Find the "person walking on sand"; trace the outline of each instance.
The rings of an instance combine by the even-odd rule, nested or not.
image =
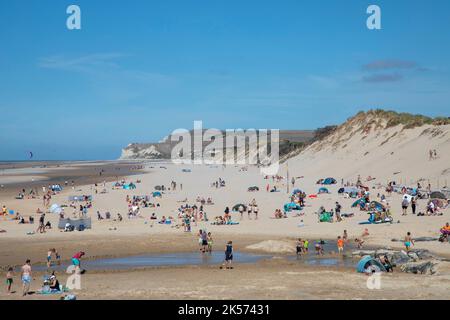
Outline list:
[[[430,148],[429,153],[429,159],[430,161],[433,160],[433,152]]]
[[[411,247],[412,246],[414,245],[414,241],[411,236],[411,233],[409,232],[407,232],[407,236],[406,234],[404,244],[407,252],[409,252]]]
[[[27,259],[25,265],[24,264],[21,268],[21,277],[23,285],[23,296],[26,296],[29,292],[31,282],[32,278],[32,272],[31,263],[30,259]]]
[[[409,204],[408,198],[405,196],[402,201],[402,216],[406,216],[407,215],[407,211]]]
[[[43,233],[47,232],[45,230],[45,213],[44,213],[40,216],[39,221],[39,225],[36,232]]]
[[[415,197],[414,196],[411,200],[411,204],[412,214],[415,215],[416,213],[417,205],[417,201]]]
[[[225,259],[220,269],[223,269],[225,266],[226,268],[227,269],[233,269],[232,264],[233,256],[233,252],[232,241],[228,241],[226,246],[225,249]]]
[[[238,210],[240,214],[241,219],[240,217],[240,219],[243,220],[243,216],[244,212],[245,209],[243,205],[241,205],[243,204],[239,205]]]

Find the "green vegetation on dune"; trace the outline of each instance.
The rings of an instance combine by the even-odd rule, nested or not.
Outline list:
[[[373,116],[379,119],[383,119],[387,121],[386,127],[389,128],[398,125],[403,125],[405,129],[409,129],[422,126],[423,125],[446,125],[450,124],[450,118],[442,117],[438,117],[434,118],[422,115],[406,113],[401,113],[393,111],[387,110],[377,109],[375,110],[370,110],[366,112],[362,111],[357,114],[354,118],[359,119],[368,116]]]

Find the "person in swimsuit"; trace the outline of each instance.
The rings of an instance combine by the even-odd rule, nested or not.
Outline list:
[[[213,238],[212,237],[211,232],[208,232],[207,240],[208,246],[207,252],[208,251],[210,253],[212,253],[213,242]]]
[[[13,268],[11,267],[9,267],[6,276],[7,293],[10,294],[11,294],[11,290],[13,282]]]
[[[228,242],[225,249],[225,259],[220,269],[223,269],[223,267],[226,267],[226,269],[233,269],[233,267],[231,266],[233,258],[233,252],[232,241],[228,241]]]
[[[300,256],[302,256],[304,248],[304,243],[300,237],[297,241],[296,247],[296,251],[297,257]]]
[[[205,253],[208,249],[208,235],[206,231],[203,231],[201,234],[201,240],[202,250],[201,248],[202,253]]]
[[[31,261],[28,259],[27,258],[25,265],[22,266],[21,271],[21,277],[23,285],[23,296],[25,296],[27,295],[29,291],[32,278],[32,274]]]
[[[337,244],[338,250],[339,253],[343,253],[344,249],[344,240],[340,237],[342,236],[338,236]]]
[[[355,241],[357,243],[357,247],[358,249],[362,249],[363,248],[364,240],[360,239],[361,238],[356,238]]]
[[[78,270],[79,271],[81,267],[81,259],[85,254],[85,252],[81,251],[79,252],[77,252],[72,258],[72,263]]]
[[[404,244],[407,252],[409,252],[412,245],[414,245],[414,242],[411,236],[411,233],[409,232],[407,232],[407,234],[405,238]]]
[[[343,240],[346,244],[348,241],[348,235],[347,230],[344,230],[342,240],[343,238]]]

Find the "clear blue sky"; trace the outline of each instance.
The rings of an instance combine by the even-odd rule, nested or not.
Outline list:
[[[260,0],[110,0],[1,0],[0,5],[0,109],[1,115],[0,160],[27,159],[27,151],[32,150],[37,159],[113,159],[119,157],[121,148],[132,142],[156,141],[177,128],[192,128],[194,120],[203,120],[204,126],[224,129],[241,128],[310,129],[329,124],[338,124],[362,109],[381,108],[431,115],[450,116],[450,0],[421,1],[409,0],[382,1],[340,0],[305,1],[297,0],[268,1]],[[82,31],[69,31],[66,27],[66,7],[71,4],[80,5],[82,12]],[[366,28],[366,10],[369,4],[378,4],[382,10],[382,30],[372,32]]]

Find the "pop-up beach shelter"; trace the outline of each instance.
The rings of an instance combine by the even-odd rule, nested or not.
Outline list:
[[[291,203],[286,203],[283,208],[285,212],[289,212],[293,210],[302,210],[301,206],[293,202],[289,202]]]
[[[323,187],[319,189],[318,192],[319,194],[324,193],[330,193],[328,189],[324,187]]]
[[[243,204],[236,204],[236,205],[232,207],[232,211],[234,212],[238,212],[239,211],[239,207],[242,206],[245,212],[247,210],[247,206]]]
[[[435,191],[430,194],[430,198],[433,199],[440,199],[444,200],[448,198],[444,195],[445,194],[439,191]]]
[[[336,179],[330,177],[325,179],[324,179],[322,183],[322,184],[327,185],[335,184],[337,183]]]
[[[366,255],[361,258],[357,265],[357,272],[363,273],[382,272],[386,272],[386,270],[384,266],[377,260],[373,258],[369,255]]]

